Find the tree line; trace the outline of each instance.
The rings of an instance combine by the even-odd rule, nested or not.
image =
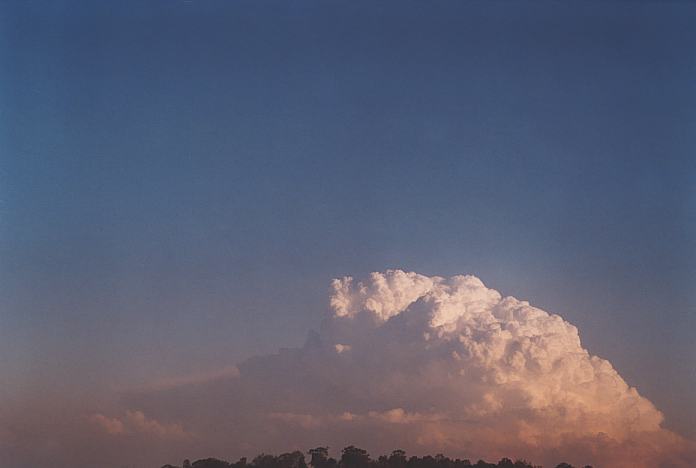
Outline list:
[[[328,447],[319,447],[311,449],[307,452],[310,460],[307,461],[303,452],[297,451],[275,455],[263,454],[258,455],[248,462],[246,456],[235,462],[229,462],[213,458],[200,459],[192,463],[185,459],[181,467],[167,464],[161,468],[543,468],[538,465],[533,465],[524,460],[513,461],[508,458],[503,458],[496,463],[489,463],[483,460],[473,463],[468,459],[452,459],[441,454],[433,456],[428,455],[421,457],[413,456],[407,457],[406,452],[399,449],[395,450],[389,455],[381,455],[376,459],[372,459],[366,450],[353,446],[347,446],[341,452],[341,456],[338,460],[330,456]],[[554,468],[576,468],[567,463],[560,463]],[[589,464],[582,468],[592,468]]]

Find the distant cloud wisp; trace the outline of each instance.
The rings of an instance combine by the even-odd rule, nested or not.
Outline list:
[[[181,425],[177,423],[170,423],[166,424],[150,418],[146,417],[142,411],[134,411],[128,410],[123,417],[118,417],[110,418],[99,413],[94,414],[90,416],[90,421],[106,433],[110,435],[144,434],[166,439],[185,439],[191,437],[191,434],[185,431]]]

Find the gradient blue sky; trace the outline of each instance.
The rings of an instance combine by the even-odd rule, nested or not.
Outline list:
[[[627,381],[665,412],[668,426],[693,437],[696,414],[696,84],[696,6],[677,2],[218,2],[15,2],[0,7],[0,399],[86,397],[164,377],[220,368],[255,354],[300,344],[325,314],[330,278],[393,268],[443,275],[472,272],[494,288],[559,314],[579,327],[585,347],[612,362]]]

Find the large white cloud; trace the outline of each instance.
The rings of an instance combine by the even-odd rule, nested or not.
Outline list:
[[[311,333],[303,348],[281,350],[278,354],[253,358],[238,365],[239,373],[227,379],[129,395],[128,404],[159,417],[183,421],[185,429],[209,435],[210,447],[216,447],[215,437],[230,456],[261,451],[286,450],[328,444],[336,448],[349,444],[362,445],[375,453],[399,447],[414,453],[439,452],[472,458],[524,457],[547,466],[565,460],[605,467],[690,466],[695,462],[692,443],[661,427],[663,417],[653,404],[627,385],[608,361],[589,354],[581,345],[577,328],[559,317],[488,288],[475,276],[432,277],[391,269],[358,282],[348,277],[332,281],[331,309],[318,332]]]

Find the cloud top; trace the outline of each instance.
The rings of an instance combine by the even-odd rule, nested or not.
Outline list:
[[[523,409],[536,417],[548,418],[552,415],[572,432],[601,432],[621,440],[636,431],[659,430],[663,415],[633,388],[629,387],[608,361],[589,354],[581,345],[577,328],[556,315],[544,311],[512,297],[503,298],[499,292],[488,288],[476,276],[431,277],[395,270],[389,270],[383,273],[373,273],[368,281],[356,283],[349,277],[334,281],[331,304],[335,318],[353,318],[362,313],[373,315],[376,328],[387,327],[387,320],[410,314],[412,320],[403,320],[398,325],[399,331],[409,330],[418,336],[423,356],[429,356],[429,361],[438,360],[448,371],[442,376],[451,381],[450,394],[462,396],[453,402],[462,415],[468,417]],[[396,340],[393,332],[376,332],[388,342]],[[471,394],[471,386],[484,386],[486,392]],[[351,346],[350,342],[340,344],[342,348]],[[411,375],[417,374],[420,369],[414,368]]]
[[[580,445],[594,447],[598,461],[610,455],[598,447],[640,446],[664,445],[672,449],[681,442],[680,438],[662,428],[663,415],[634,388],[630,387],[607,360],[591,355],[582,347],[577,328],[560,317],[488,288],[476,276],[430,277],[411,272],[389,270],[382,273],[372,273],[367,280],[356,282],[350,277],[334,280],[330,302],[333,314],[325,328],[323,338],[340,342],[341,358],[355,363],[381,359],[382,377],[366,375],[376,388],[367,390],[383,405],[392,398],[395,404],[410,400],[411,408],[391,411],[429,411],[447,417],[438,419],[437,430],[420,418],[412,422],[421,426],[420,442],[426,440],[442,449],[461,447],[462,440],[472,439],[472,430],[480,434],[476,443],[492,449],[504,439],[523,451],[535,454]],[[646,461],[631,458],[627,465],[639,466]],[[351,327],[351,322],[360,322],[361,326]],[[407,387],[412,395],[404,394]]]

